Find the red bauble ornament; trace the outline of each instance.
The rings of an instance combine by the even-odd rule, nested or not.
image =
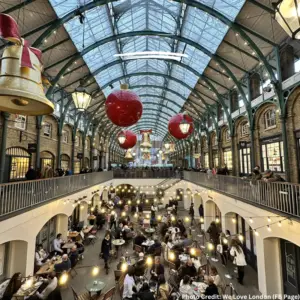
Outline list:
[[[188,137],[193,131],[194,127],[193,126],[193,121],[191,117],[189,115],[180,113],[172,117],[169,121],[168,125],[168,129],[170,134],[177,139],[184,139]],[[183,133],[179,126],[182,122],[187,122],[185,123],[191,124],[187,133]]]
[[[142,103],[138,95],[131,91],[126,89],[128,87],[125,85],[121,85],[121,90],[118,90],[111,93],[107,98],[105,105],[107,117],[116,125],[123,127],[127,127],[136,124],[142,115],[143,107]]]
[[[125,149],[129,149],[135,146],[135,145],[137,141],[137,137],[135,133],[129,130],[122,130],[118,135],[118,142],[121,148]],[[120,136],[124,136],[125,138],[125,139],[124,143],[120,143],[119,138]]]

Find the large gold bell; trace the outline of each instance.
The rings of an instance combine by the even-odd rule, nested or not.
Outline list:
[[[1,59],[0,80],[0,110],[7,112],[26,115],[44,115],[53,113],[54,109],[54,105],[45,97],[41,76],[41,70],[42,66],[39,60],[34,53],[30,52],[30,57],[33,68],[24,67],[20,67],[20,59],[22,52],[22,46],[14,45],[6,48]]]
[[[129,149],[126,151],[125,158],[127,160],[133,160],[133,157],[131,153],[131,149]]]

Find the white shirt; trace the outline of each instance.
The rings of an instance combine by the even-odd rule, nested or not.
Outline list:
[[[48,298],[49,294],[54,290],[56,289],[57,285],[57,277],[55,277],[51,280],[48,280],[48,285],[46,287],[41,293],[37,292],[36,294],[39,299],[43,299],[43,300]]]
[[[134,278],[130,276],[127,274],[125,277],[124,283],[123,298],[123,299],[126,298],[132,298],[134,292],[132,291],[134,290],[132,290],[135,285]]]
[[[180,291],[181,296],[184,296],[181,298],[185,299],[184,295],[189,296],[193,295],[193,289],[191,285],[187,284],[183,284],[183,280],[181,280],[180,285],[179,291]]]
[[[45,250],[41,249],[43,250],[37,251],[35,253],[35,262],[37,266],[41,266],[43,265],[42,261],[47,257],[47,252],[46,254]]]
[[[241,252],[238,252],[236,248],[234,247],[233,246],[230,250],[230,255],[234,257],[234,263],[238,266],[246,266],[247,264],[246,262],[244,253],[242,249],[241,248]]]
[[[63,250],[61,248],[62,240],[60,239],[55,238],[53,241],[53,242],[54,251],[61,252],[62,254]]]

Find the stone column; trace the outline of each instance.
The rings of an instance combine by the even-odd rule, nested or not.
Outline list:
[[[5,112],[2,113],[3,118],[2,131],[1,141],[0,158],[0,183],[3,183],[4,178],[5,166],[5,157],[6,149],[7,133],[8,121],[10,114]]]

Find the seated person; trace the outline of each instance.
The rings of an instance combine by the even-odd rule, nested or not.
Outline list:
[[[80,242],[75,242],[75,244],[77,248],[78,254],[80,255],[84,253],[85,249],[84,250],[84,245]]]
[[[204,295],[206,296],[210,296],[210,297],[214,296],[215,298],[213,299],[217,299],[216,295],[217,297],[219,294],[217,286],[214,283],[214,279],[210,277],[208,279],[208,286],[205,291]]]
[[[146,282],[144,282],[138,293],[135,294],[135,297],[141,300],[155,300],[154,293],[151,291],[150,290],[149,284]]]
[[[42,244],[38,244],[36,249],[35,256],[35,262],[36,266],[42,266],[47,258],[48,256],[47,252],[44,250]]]
[[[102,228],[105,223],[105,217],[104,213],[101,212],[97,214],[96,217],[96,224],[98,229],[102,229]]]
[[[179,229],[182,235],[183,234],[186,232],[186,229],[182,221],[183,220],[178,220],[177,225],[177,226]]]
[[[56,273],[61,273],[65,271],[69,271],[67,270],[71,269],[71,261],[69,259],[67,254],[64,254],[62,257],[62,262],[54,265],[54,269]]]
[[[79,257],[77,249],[77,246],[76,245],[72,247],[69,254],[69,259],[71,263],[71,268],[75,267],[76,263],[77,264]]]
[[[162,223],[160,230],[161,235],[164,237],[166,234],[168,230],[168,227],[166,223]]]
[[[212,266],[211,268],[210,275],[209,277],[213,279],[213,283],[215,284],[219,291],[222,287],[221,280],[220,275],[219,275],[217,270],[216,267]],[[205,281],[209,282],[209,278],[205,278]]]
[[[22,284],[22,277],[21,273],[17,272],[19,273],[15,273],[10,280],[5,290],[2,298],[0,299],[7,300],[11,300],[13,296],[20,288]]]
[[[154,244],[149,247],[147,251],[147,254],[154,254],[156,249],[159,248],[161,248],[161,244],[159,240],[157,238],[154,240]]]
[[[120,260],[118,264],[117,265],[117,270],[120,271],[123,263],[125,263],[125,257],[123,256],[119,258],[121,259]]]
[[[145,236],[140,232],[139,232],[137,236],[136,236],[134,240],[134,244],[141,246],[143,245],[141,244],[147,240]]]
[[[197,275],[197,271],[191,259],[190,258],[182,268],[180,276],[181,280],[182,278],[183,280],[184,276],[188,275],[190,277],[195,277]]]
[[[53,272],[48,275],[47,279],[43,279],[44,283],[47,283],[47,286],[43,289],[41,293],[39,292],[36,293],[37,298],[40,299],[44,300],[48,299],[48,297],[52,291],[53,291],[57,288],[58,282],[56,275],[54,272]]]
[[[144,254],[145,253],[141,252],[139,254],[139,260],[136,262],[135,267],[135,276],[144,276],[146,267],[146,262],[144,258]]]
[[[154,263],[150,271],[151,276],[151,280],[156,281],[158,281],[158,277],[161,275],[164,275],[164,267],[160,262],[160,257],[156,256],[155,259]]]
[[[185,275],[182,280],[181,279],[179,291],[182,299],[189,299],[193,294],[193,289],[190,283],[191,283],[191,279],[190,276],[186,275]]]
[[[168,296],[170,292],[170,289],[168,284],[165,279],[165,277],[164,275],[160,275],[158,279],[158,300],[168,300]]]
[[[62,239],[62,235],[60,232],[53,241],[53,248],[54,250],[52,251],[59,253],[57,254],[61,254],[65,251],[62,250],[63,241]]]

